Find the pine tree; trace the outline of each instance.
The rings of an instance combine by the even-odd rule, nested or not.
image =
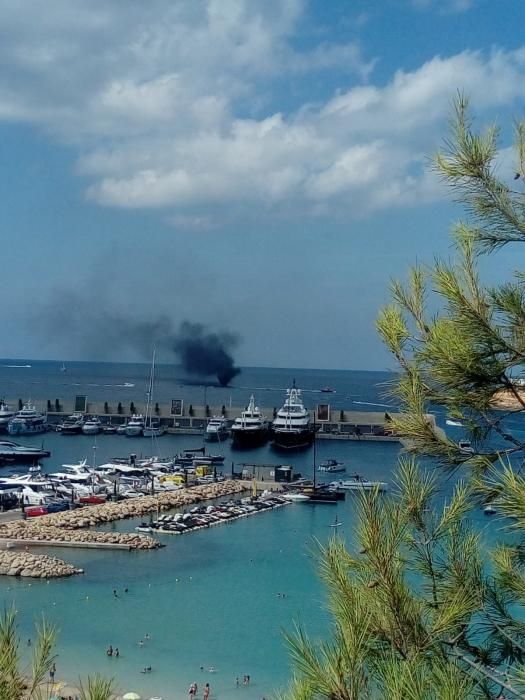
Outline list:
[[[401,414],[389,414],[389,427],[403,437],[408,453],[401,457],[394,479],[396,486],[388,497],[375,493],[360,495],[355,551],[347,551],[336,538],[320,550],[320,566],[333,619],[332,637],[322,645],[312,643],[301,629],[288,638],[294,664],[294,682],[282,697],[291,700],[349,700],[365,698],[460,700],[474,698],[525,698],[525,477],[520,474],[518,458],[525,446],[520,432],[509,428],[507,419],[524,411],[525,399],[515,379],[525,360],[525,275],[519,271],[501,286],[483,286],[478,267],[479,258],[507,245],[525,242],[525,122],[516,125],[516,171],[502,178],[496,168],[498,130],[493,127],[480,134],[473,129],[466,98],[457,97],[452,132],[434,165],[465,209],[467,220],[454,226],[455,258],[450,262],[439,260],[428,270],[413,268],[408,285],[392,283],[393,302],[381,311],[377,324],[380,334],[399,364],[399,378],[389,390],[401,406]],[[464,424],[474,448],[470,454],[436,427],[428,412],[436,404]],[[498,543],[489,547],[482,536],[468,524],[469,512],[490,502],[499,513]],[[457,478],[452,497],[445,502],[441,489],[445,477]],[[513,399],[512,409],[494,411],[494,398],[502,395]],[[436,468],[429,472],[420,466],[417,457],[430,458]],[[439,312],[430,313],[426,307],[431,293]]]

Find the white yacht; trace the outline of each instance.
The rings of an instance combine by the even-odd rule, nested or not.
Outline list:
[[[134,414],[129,420],[126,425],[125,432],[126,436],[132,437],[141,436],[143,435],[144,425],[144,418],[142,414]]]
[[[268,439],[269,423],[265,416],[255,404],[254,396],[252,395],[248,406],[245,410],[241,412],[241,416],[236,418],[231,427],[231,432],[233,443],[242,446],[260,445]]]
[[[35,434],[45,432],[47,429],[46,417],[41,413],[36,410],[35,406],[29,401],[23,406],[22,410],[18,411],[8,424],[8,432],[10,435]]]
[[[208,422],[206,429],[206,440],[211,441],[221,441],[227,437],[229,432],[228,420],[222,416],[213,416]]]
[[[294,449],[305,447],[311,444],[314,438],[314,429],[310,422],[309,412],[304,406],[301,396],[301,391],[295,387],[295,381],[293,387],[287,390],[287,396],[284,404],[273,421],[272,426],[274,445],[281,448]]]
[[[386,491],[388,487],[387,482],[376,481],[372,481],[358,474],[356,474],[346,480],[334,481],[329,484],[329,488],[332,490],[371,490],[376,489],[379,491]]]
[[[88,435],[95,435],[101,432],[102,428],[102,424],[98,417],[92,416],[86,419],[82,426],[82,433]]]
[[[63,435],[76,435],[81,433],[85,420],[85,415],[81,412],[75,412],[66,418],[56,429]]]
[[[14,417],[15,413],[7,404],[2,401],[0,403],[0,432],[7,432],[8,426],[9,421]]]

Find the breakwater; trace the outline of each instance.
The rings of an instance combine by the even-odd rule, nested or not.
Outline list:
[[[154,496],[146,496],[115,503],[109,503],[46,515],[30,520],[19,520],[6,522],[0,525],[0,539],[7,543],[22,542],[30,546],[36,545],[59,546],[79,546],[136,550],[149,550],[161,547],[161,542],[147,535],[136,533],[107,532],[88,529],[100,524],[127,518],[138,517],[151,513],[194,504],[203,501],[240,493],[246,490],[245,485],[237,481],[226,481],[169,492]],[[27,576],[46,578],[72,575],[80,572],[65,562],[50,557],[24,552],[24,556],[30,554],[30,559],[18,561],[10,550],[0,552],[5,558],[5,566],[0,559],[0,575]]]
[[[39,555],[24,551],[8,550],[0,550],[0,575],[40,578],[53,578],[70,576],[76,574],[83,573],[83,570],[76,568],[65,562],[57,558],[44,555]]]
[[[309,410],[311,422],[316,424],[317,435],[319,439],[330,439],[384,441],[398,441],[398,437],[392,434],[390,422],[397,414],[391,411],[359,411],[332,407],[327,398],[326,403],[319,403],[317,407]],[[190,435],[202,434],[210,417],[220,415],[226,418],[230,425],[244,410],[245,406],[207,405],[192,405],[182,401],[174,408],[172,404],[162,403],[155,404],[152,418],[170,433]],[[145,414],[146,405],[143,399],[124,403],[116,401],[86,401],[82,406],[76,405],[73,399],[57,399],[53,401],[35,401],[36,408],[46,415],[51,426],[61,423],[65,417],[78,410],[83,413],[97,416],[106,424],[118,425],[126,422],[134,413]],[[274,419],[279,405],[264,409],[269,420]],[[20,405],[21,399],[5,399],[10,406]]]

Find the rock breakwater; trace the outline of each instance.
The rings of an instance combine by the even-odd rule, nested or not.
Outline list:
[[[51,545],[78,546],[125,547],[135,550],[147,550],[159,548],[162,544],[152,537],[138,533],[104,532],[88,529],[100,524],[133,517],[140,517],[153,512],[163,511],[242,492],[246,488],[239,482],[228,481],[167,492],[151,496],[145,496],[118,502],[113,502],[45,515],[32,519],[13,521],[0,525],[0,539],[12,541],[24,541],[32,544],[47,543]],[[71,575],[80,571],[66,563],[48,556],[23,552],[14,552],[7,550],[0,553],[6,560],[0,559],[0,574],[31,576],[46,578]]]
[[[36,555],[26,551],[6,550],[0,550],[0,575],[4,575],[39,578],[53,578],[69,576],[83,572],[83,570],[76,568],[65,562],[57,558],[44,555]]]
[[[148,514],[194,504],[202,501],[240,493],[245,490],[245,486],[239,481],[226,481],[205,485],[165,492],[152,496],[144,496],[117,502],[113,502],[41,516],[30,523],[38,528],[46,528],[54,526],[61,529],[74,530],[82,529],[117,520],[134,517],[141,517]],[[0,526],[0,538],[2,533],[5,526]]]

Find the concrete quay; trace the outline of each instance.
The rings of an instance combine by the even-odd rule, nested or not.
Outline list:
[[[321,417],[316,409],[310,410],[311,421],[316,423],[318,439],[372,440],[377,441],[399,441],[392,433],[389,426],[390,418],[396,416],[396,412],[372,411],[357,411],[331,408],[328,397],[325,402],[321,401],[318,405],[330,407],[328,413]],[[180,414],[173,415],[171,403],[157,403],[154,407],[153,417],[172,434],[203,434],[208,418],[214,415],[224,415],[231,423],[243,411],[245,407],[191,405],[184,402],[181,408]],[[85,414],[98,415],[104,422],[116,425],[125,422],[134,413],[145,413],[146,407],[143,397],[139,400],[124,404],[117,401],[105,402],[87,402]],[[47,415],[49,423],[54,424],[60,423],[64,418],[74,412],[75,407],[73,399],[57,399],[58,406],[54,400],[35,400],[36,408]],[[273,418],[279,406],[263,408],[269,420]],[[6,403],[13,407],[19,406],[19,399],[7,399]]]

